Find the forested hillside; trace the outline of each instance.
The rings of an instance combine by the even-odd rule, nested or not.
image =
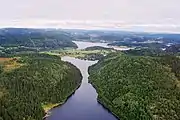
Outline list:
[[[72,42],[73,38],[71,35],[61,30],[49,29],[35,29],[17,28],[6,28],[4,29],[0,29],[0,55],[3,54],[12,54],[26,51],[30,51],[32,52],[36,51],[54,49],[59,48],[63,48],[68,47],[77,48],[77,46],[76,44]]]
[[[99,102],[109,109],[122,120],[180,120],[180,82],[177,77],[179,76],[175,73],[176,69],[172,70],[172,66],[175,67],[172,63],[166,59],[152,57],[130,56],[119,54],[115,54],[117,55],[112,55],[101,61],[89,69],[90,75],[90,81],[96,89],[98,93],[98,98]],[[174,63],[179,64],[178,62],[171,62]],[[168,60],[173,60],[172,58]]]
[[[165,65],[171,68],[171,70],[176,76],[180,81],[180,58],[178,57],[179,53],[176,54],[168,51],[164,51],[159,49],[136,49],[132,50],[124,51],[125,54],[132,56],[150,56],[154,58],[154,60],[163,65]],[[173,46],[170,47],[173,49]]]
[[[0,63],[0,103],[1,103],[0,108],[0,120],[41,120],[45,116],[45,112],[42,106],[46,106],[54,104],[59,104],[63,103],[70,94],[80,85],[82,76],[81,76],[80,72],[76,67],[69,63],[63,62],[59,57],[42,54],[32,54],[30,55],[13,58],[3,60],[3,58]]]

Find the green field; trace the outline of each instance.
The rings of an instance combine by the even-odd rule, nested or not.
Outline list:
[[[64,49],[60,49],[58,50],[54,50],[42,52],[40,53],[50,54],[48,55],[53,55],[62,56],[60,57],[64,56],[68,56],[77,58],[82,59],[89,59],[93,57],[100,56],[98,55],[104,56],[108,55],[110,53],[115,52],[115,50],[84,50],[70,49],[62,50]]]

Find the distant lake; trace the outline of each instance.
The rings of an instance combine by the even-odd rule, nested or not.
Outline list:
[[[78,49],[84,49],[88,47],[97,46],[99,46],[109,48],[108,45],[108,43],[92,42],[88,42],[80,41],[73,41],[78,47]]]
[[[135,48],[126,47],[112,46],[108,46],[108,43],[95,42],[91,42],[79,41],[73,41],[78,47],[78,49],[84,49],[88,47],[99,46],[107,48],[115,48],[113,49],[123,51],[126,50],[133,49]]]

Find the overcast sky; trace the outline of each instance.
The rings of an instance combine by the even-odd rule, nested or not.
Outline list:
[[[175,32],[180,32],[180,0],[0,0],[0,27],[52,27],[75,28],[85,28],[89,29],[98,28],[106,28],[111,29],[118,28],[126,30],[146,31]]]

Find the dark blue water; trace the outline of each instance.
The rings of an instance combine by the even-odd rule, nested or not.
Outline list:
[[[81,60],[69,57],[63,57],[62,59],[65,61],[71,62],[73,64],[78,68],[79,68],[83,76],[82,84],[78,90],[76,90],[75,94],[70,97],[65,104],[59,107],[55,108],[50,111],[50,116],[46,119],[49,120],[117,120],[117,118],[115,117],[98,103],[97,100],[97,94],[96,90],[92,87],[92,85],[88,83],[88,67],[97,62],[98,61],[89,61]]]

